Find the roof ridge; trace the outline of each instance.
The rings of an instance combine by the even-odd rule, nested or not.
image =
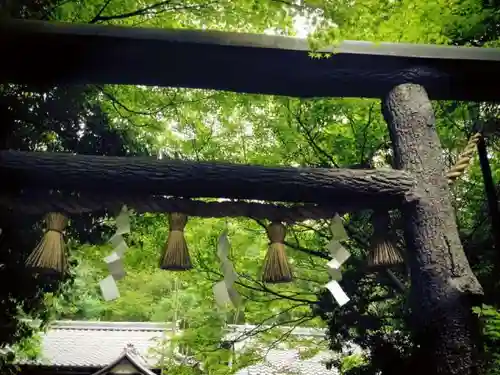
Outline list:
[[[120,322],[104,321],[62,320],[51,322],[48,328],[52,330],[56,329],[61,330],[63,329],[68,330],[108,330],[131,331],[162,331],[172,329],[173,327],[172,323],[142,322]]]
[[[60,320],[50,322],[49,329],[65,330],[99,330],[122,331],[163,331],[173,329],[173,322],[167,322],[163,323],[159,322],[125,322],[103,321],[68,320]],[[292,327],[282,326],[273,327],[264,325],[256,325],[248,324],[236,325],[230,324],[228,327],[230,331],[242,333],[252,331],[258,331],[272,328],[285,329],[290,329]],[[325,333],[325,328],[301,327],[294,327],[293,326],[292,336],[323,336]]]
[[[135,347],[132,343],[128,343],[122,351],[121,355],[112,362],[103,368],[102,368],[92,375],[102,375],[106,374],[122,361],[123,359],[127,359],[141,374],[146,375],[155,375],[155,373],[150,370],[148,365],[144,358]]]

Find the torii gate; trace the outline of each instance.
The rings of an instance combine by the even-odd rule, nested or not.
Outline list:
[[[40,213],[56,209],[71,213],[72,204],[79,203],[78,212],[94,210],[120,202],[142,211],[173,211],[202,216],[251,216],[285,221],[327,217],[332,213],[371,208],[401,208],[406,222],[405,231],[411,274],[411,302],[414,330],[420,334],[418,341],[425,359],[423,366],[428,374],[472,374],[474,370],[473,330],[470,296],[482,295],[482,289],[470,268],[460,241],[441,160],[441,149],[430,99],[496,101],[500,99],[500,49],[489,49],[358,42],[343,42],[330,59],[310,59],[306,41],[285,37],[200,31],[170,30],[48,23],[39,21],[1,20],[0,41],[3,54],[0,82],[52,85],[63,84],[134,84],[199,88],[302,97],[361,97],[380,98],[393,146],[397,171],[266,167],[128,158],[0,151],[0,173],[1,179],[38,192],[29,196],[3,191],[0,195],[0,203]],[[302,203],[291,208],[280,205],[248,203],[202,203],[187,198],[213,197]],[[62,198],[48,194],[49,189],[78,192],[80,196]],[[165,199],[157,195],[177,196],[184,199]]]

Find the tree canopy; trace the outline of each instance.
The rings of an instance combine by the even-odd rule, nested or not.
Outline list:
[[[69,276],[55,283],[42,283],[24,270],[24,262],[41,234],[40,217],[1,212],[0,272],[5,280],[20,280],[0,286],[2,302],[0,341],[3,345],[19,342],[31,331],[21,318],[112,320],[119,321],[171,321],[179,318],[191,323],[184,340],[215,374],[220,368],[221,354],[211,354],[220,341],[224,324],[234,322],[274,325],[328,327],[328,345],[334,350],[347,341],[354,341],[370,351],[360,366],[346,366],[346,373],[399,373],[415,365],[406,296],[410,283],[405,265],[389,270],[371,270],[366,263],[372,232],[372,212],[357,212],[343,216],[350,239],[343,244],[353,254],[344,267],[342,285],[352,301],[340,308],[322,287],[329,279],[324,266],[330,257],[325,247],[331,237],[328,221],[298,223],[290,228],[285,241],[296,278],[293,283],[270,287],[259,280],[267,245],[264,223],[249,219],[190,219],[185,232],[195,266],[191,272],[177,273],[159,270],[158,263],[169,230],[165,214],[132,215],[132,231],[126,239],[130,248],[125,257],[126,277],[118,282],[121,298],[108,303],[101,298],[98,282],[107,272],[103,259],[112,249],[107,241],[113,232],[113,213],[105,211],[72,217],[68,237],[72,265]],[[17,150],[61,151],[105,155],[160,155],[167,158],[197,161],[229,161],[239,163],[280,166],[379,168],[393,166],[388,130],[377,100],[345,99],[301,99],[188,89],[133,86],[38,87],[1,84],[2,147]],[[312,47],[349,40],[497,46],[499,6],[496,2],[446,0],[431,3],[420,1],[286,1],[275,0],[211,1],[69,1],[44,1],[2,2],[0,16],[84,23],[116,24],[139,27],[184,28],[295,35],[308,29]],[[498,255],[490,221],[479,160],[475,155],[465,174],[452,185],[452,197],[464,250],[486,293],[483,306],[474,308],[483,321],[483,373],[493,374],[499,363],[496,346],[499,299],[494,269]],[[500,163],[497,133],[489,124],[496,124],[497,106],[485,103],[433,102],[446,168],[452,167],[480,121],[488,126],[487,144],[493,179],[499,181]],[[227,227],[231,244],[231,258],[240,277],[236,286],[244,301],[242,309],[214,310],[212,284],[222,278],[216,253],[218,236]],[[406,255],[400,216],[395,211],[391,216],[391,234],[397,238],[399,252]],[[241,366],[254,358],[242,357]],[[323,343],[309,343],[313,350]]]

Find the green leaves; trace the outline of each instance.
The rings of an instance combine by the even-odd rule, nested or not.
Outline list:
[[[176,28],[202,28],[232,31],[263,32],[266,28],[289,25],[291,21],[283,3],[268,1],[245,0],[234,2],[225,0],[214,2],[203,0],[191,0],[187,1],[173,0],[165,1],[149,0],[135,1],[127,0],[118,2],[106,0],[96,0],[86,1],[75,0],[62,2],[51,11],[52,18],[87,23],[147,27]]]
[[[353,6],[348,1],[327,1],[323,2],[324,15],[312,37],[319,45],[327,46],[332,42],[336,43],[343,40],[359,40],[374,41],[449,44],[450,40],[443,32],[460,22],[466,21],[474,9],[467,9],[459,1],[449,0],[442,0],[431,3],[410,1],[393,1],[364,0]],[[454,10],[459,9],[464,13],[459,13]]]
[[[473,312],[479,317],[482,323],[483,343],[483,349],[487,365],[487,373],[493,375],[500,374],[500,355],[498,352],[498,346],[500,342],[500,311],[492,306],[483,304],[482,306],[473,307]]]
[[[331,167],[390,165],[389,136],[381,114],[379,101],[356,99],[300,99],[174,88],[119,86],[108,85],[81,89],[57,88],[43,95],[24,88],[2,90],[2,98],[14,98],[16,128],[8,146],[13,148],[32,149],[44,148],[76,152],[120,155],[143,154],[202,161],[226,161],[266,165]],[[284,35],[293,34],[294,15],[302,14],[317,27],[310,37],[313,58],[330,58],[318,51],[325,47],[335,48],[342,40],[356,40],[445,44],[470,43],[498,23],[498,12],[484,8],[479,0],[440,0],[432,2],[411,0],[309,1],[287,6],[286,1],[244,0],[135,1],[75,0],[58,2],[45,17],[59,21],[165,28],[181,28],[255,32],[273,31]],[[111,251],[110,246],[102,243],[99,216],[81,219],[72,229],[88,236],[73,236],[72,256],[79,264],[73,269],[75,280],[62,297],[50,294],[45,296],[45,305],[55,318],[149,321],[165,322],[183,318],[191,323],[183,336],[173,339],[173,343],[187,345],[213,375],[227,372],[228,350],[218,348],[225,326],[237,312],[215,309],[211,286],[221,278],[216,253],[217,237],[226,225],[226,220],[191,218],[186,229],[186,238],[196,267],[192,272],[176,273],[160,271],[157,264],[168,233],[166,216],[157,214],[133,215],[132,232],[127,239],[130,248],[125,257],[126,277],[118,282],[122,297],[106,304],[99,295],[98,281],[107,271],[102,258]],[[227,219],[232,248],[231,258],[240,277],[236,287],[244,298],[244,315],[246,322],[270,325],[296,325],[321,326],[325,323],[312,317],[311,308],[329,277],[323,267],[327,260],[311,254],[321,254],[329,238],[326,223],[300,223],[289,229],[287,251],[297,277],[293,284],[270,287],[260,282],[261,267],[267,247],[267,239],[262,226],[250,219]],[[322,294],[322,316],[330,325],[330,341],[356,339],[363,341],[368,334],[405,329],[403,296],[394,296],[382,276],[362,273],[370,227],[365,213],[354,213],[349,216],[349,227],[360,233],[361,240],[351,239],[346,243],[353,255],[345,268],[345,281],[353,301],[340,311]],[[463,179],[452,187],[464,243],[472,248],[468,253],[478,274],[490,275],[491,263],[488,257],[489,228],[482,212],[483,196],[479,165],[475,159]],[[435,103],[439,132],[445,151],[445,163],[452,164],[466,142],[474,118],[472,108],[464,103]],[[489,306],[477,310],[486,325],[485,335],[498,342],[498,312]],[[498,145],[491,150],[494,177],[500,179]],[[250,352],[238,358],[233,370],[255,361],[257,356]],[[283,332],[275,330],[261,337],[269,344],[281,337]],[[359,357],[345,359],[342,370],[347,371],[360,363]],[[186,368],[169,363],[169,373],[190,373]],[[312,353],[319,348],[312,343],[306,342]],[[493,45],[498,42],[492,35],[488,40]],[[205,64],[201,54],[196,64]],[[20,263],[12,256],[11,264]]]
[[[342,358],[341,363],[341,374],[349,374],[349,373],[357,368],[367,364],[367,360],[364,355],[358,354],[352,354],[346,356]]]

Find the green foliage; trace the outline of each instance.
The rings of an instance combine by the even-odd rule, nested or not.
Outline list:
[[[190,218],[185,233],[195,267],[193,271],[178,273],[158,270],[159,259],[168,234],[167,218],[163,215],[147,214],[132,217],[132,233],[126,238],[130,247],[125,256],[125,265],[128,275],[118,283],[122,297],[112,302],[104,302],[101,298],[97,282],[108,273],[103,258],[112,251],[110,245],[96,245],[82,244],[72,248],[72,254],[78,265],[75,269],[75,282],[64,297],[52,303],[54,317],[68,319],[129,320],[136,321],[172,321],[177,313],[178,318],[194,318],[211,310],[214,304],[212,293],[212,285],[221,278],[216,250],[218,237],[226,225],[224,220]],[[314,294],[306,291],[308,281],[315,273],[314,265],[321,267],[321,262],[297,254],[293,259],[298,276],[303,276],[306,280],[293,285],[279,287],[276,298],[268,296],[259,280],[261,267],[267,247],[267,238],[263,228],[248,219],[228,222],[229,235],[232,246],[231,254],[236,270],[242,275],[237,287],[245,298],[245,319],[249,322],[258,323],[267,318],[269,324],[277,320],[293,322],[300,318],[307,324],[304,316],[309,310],[308,301],[314,302]],[[322,274],[316,282],[326,282],[327,276]],[[286,317],[279,314],[283,310],[288,310]],[[181,311],[174,303],[183,307]],[[287,294],[295,297],[286,299]]]
[[[139,2],[129,0],[118,2],[95,0],[87,1],[74,0],[62,2],[52,13],[52,17],[57,19],[72,20],[78,20],[85,23],[110,24],[127,26],[173,28],[205,28],[211,30],[261,32],[270,27],[282,29],[290,26],[291,19],[282,3],[273,1],[240,0],[236,2],[227,0],[212,2],[201,0],[177,1],[163,1],[147,0]]]
[[[354,7],[347,1],[337,1],[323,0],[321,4],[321,16],[317,19],[316,30],[311,36],[313,44],[316,48],[337,44],[343,40],[363,40],[375,42],[400,42],[446,44],[463,43],[472,42],[473,38],[485,33],[492,20],[498,17],[498,10],[493,7],[484,6],[484,2],[479,0],[441,0],[431,2],[405,0],[401,1],[383,0],[366,0],[358,1]],[[488,21],[488,25],[484,25],[484,21]]]
[[[474,307],[473,311],[480,318],[482,325],[483,343],[484,357],[485,355],[484,373],[488,375],[496,375],[500,374],[500,310],[488,305],[483,305],[480,307]]]
[[[365,365],[366,365],[367,361],[364,355],[358,354],[352,354],[346,356],[342,358],[341,363],[340,371],[342,375],[347,374],[352,374],[356,369]]]
[[[168,299],[163,299],[162,305],[152,311],[137,309],[140,303],[145,306],[157,300],[143,297],[132,289],[128,294],[134,305],[119,302],[111,307],[104,305],[98,296],[97,281],[104,272],[102,265],[96,259],[109,250],[105,246],[99,249],[107,233],[99,218],[107,214],[102,212],[73,218],[69,232],[74,242],[79,249],[73,247],[76,261],[83,250],[95,255],[93,262],[84,257],[72,274],[76,279],[74,287],[67,284],[46,285],[40,280],[35,280],[23,270],[24,259],[34,247],[40,234],[37,222],[39,218],[25,217],[17,219],[2,214],[0,225],[2,229],[0,259],[2,280],[16,280],[16,283],[3,283],[0,292],[3,302],[0,317],[0,347],[18,341],[31,334],[31,330],[18,319],[19,309],[32,318],[40,317],[44,319],[61,316],[88,319],[100,317],[143,320],[160,320],[172,318],[163,313],[168,306]],[[70,151],[85,154],[123,155],[138,154],[155,154],[158,150],[157,132],[149,136],[155,124],[149,120],[148,129],[130,126],[134,119],[127,119],[128,110],[114,102],[108,92],[100,86],[46,88],[15,85],[0,85],[0,113],[3,125],[0,134],[3,148],[26,150]],[[290,24],[290,18],[281,3],[248,1],[208,3],[203,1],[177,2],[127,2],[63,0],[45,0],[41,1],[8,1],[0,3],[0,17],[44,19],[74,22],[108,23],[160,27],[202,27],[238,31],[262,31],[271,25],[278,29]],[[157,276],[152,288],[158,297],[172,278]],[[164,107],[164,96],[158,95],[151,102],[154,92],[144,100]],[[127,91],[125,86],[123,93],[140,105],[137,89]],[[149,280],[140,275],[127,278],[136,287]],[[63,300],[59,296],[61,287],[66,292]],[[119,109],[126,111],[122,117]],[[124,122],[128,126],[120,126]]]
[[[181,363],[182,357],[179,358],[179,354],[187,356],[193,361],[200,364],[211,373],[217,374],[219,369],[227,369],[227,365],[230,355],[230,351],[221,348],[222,337],[223,337],[224,316],[220,311],[213,310],[202,315],[190,316],[184,320],[189,321],[189,327],[183,329],[182,333],[176,336],[171,335],[167,341],[159,342],[157,347],[153,351],[158,353],[164,358],[162,366],[170,373],[179,374],[196,374],[200,366],[187,366]]]
[[[23,361],[36,360],[41,354],[41,346],[42,342],[40,333],[37,333],[31,336],[23,338],[14,345],[12,349],[16,354],[17,360],[25,360]]]
[[[19,320],[19,316],[65,319],[166,322],[185,318],[190,324],[183,335],[174,337],[167,348],[158,343],[158,350],[165,352],[167,373],[191,374],[197,371],[171,362],[173,346],[188,347],[192,356],[214,375],[228,373],[229,350],[220,348],[225,323],[244,322],[272,325],[328,326],[330,348],[336,350],[347,341],[355,341],[372,352],[366,359],[351,355],[338,364],[343,373],[369,373],[408,366],[413,348],[407,322],[406,293],[400,293],[386,273],[365,272],[364,264],[371,232],[370,213],[354,213],[347,216],[350,240],[345,243],[353,255],[346,266],[342,283],[352,302],[340,309],[328,294],[320,291],[328,279],[324,268],[328,255],[324,248],[330,237],[327,221],[301,223],[290,227],[287,250],[297,278],[293,284],[269,287],[260,282],[260,268],[268,245],[263,226],[251,219],[190,219],[185,232],[196,269],[182,274],[158,270],[159,259],[168,231],[166,216],[156,214],[132,215],[132,233],[125,238],[130,247],[124,259],[128,275],[118,282],[121,296],[117,301],[103,302],[97,282],[108,273],[102,258],[112,250],[106,242],[113,229],[106,211],[73,218],[69,233],[72,262],[71,279],[50,288],[22,273],[22,264],[40,234],[34,218],[2,217],[1,277],[21,282],[1,284],[0,293],[5,304],[1,317],[0,345],[17,341],[19,353],[36,354],[36,345],[24,340],[32,331]],[[110,155],[154,155],[189,160],[314,167],[391,166],[389,137],[377,101],[356,99],[318,99],[310,100],[174,88],[107,86],[45,88],[3,85],[0,92],[0,109],[8,108],[7,114],[2,113],[4,147],[25,150],[45,150]],[[306,1],[288,7],[286,1],[256,0],[206,2],[198,0],[158,2],[152,1],[57,0],[30,2],[9,2],[1,14],[16,17],[169,28],[204,28],[218,30],[261,32],[271,29],[278,34],[294,34],[292,17],[300,15],[311,21],[316,31],[309,37],[313,48],[335,47],[345,39],[396,42],[487,45],[498,44],[498,4],[485,5],[480,0],[398,1],[387,0],[335,1]],[[495,252],[483,200],[483,189],[478,161],[474,160],[466,174],[452,189],[461,235],[471,264],[484,285],[492,284],[492,266]],[[451,166],[467,141],[478,114],[495,109],[454,102],[434,103],[447,168]],[[244,301],[240,312],[215,309],[211,287],[221,277],[216,252],[217,237],[227,225],[232,246],[231,257],[241,278],[236,286]],[[497,312],[485,307],[477,311],[485,321],[485,350],[496,364]],[[500,177],[499,147],[495,136],[490,141],[491,162],[496,182]],[[251,349],[234,359],[231,372],[260,359]],[[323,347],[307,340],[287,340],[290,346],[306,346],[303,357],[311,356]],[[283,332],[273,328],[258,336],[270,346],[283,337]],[[406,268],[393,270],[405,287],[409,285]],[[395,219],[392,230],[399,236],[401,251],[405,251],[399,223]],[[330,54],[314,52],[310,58],[329,58]]]

